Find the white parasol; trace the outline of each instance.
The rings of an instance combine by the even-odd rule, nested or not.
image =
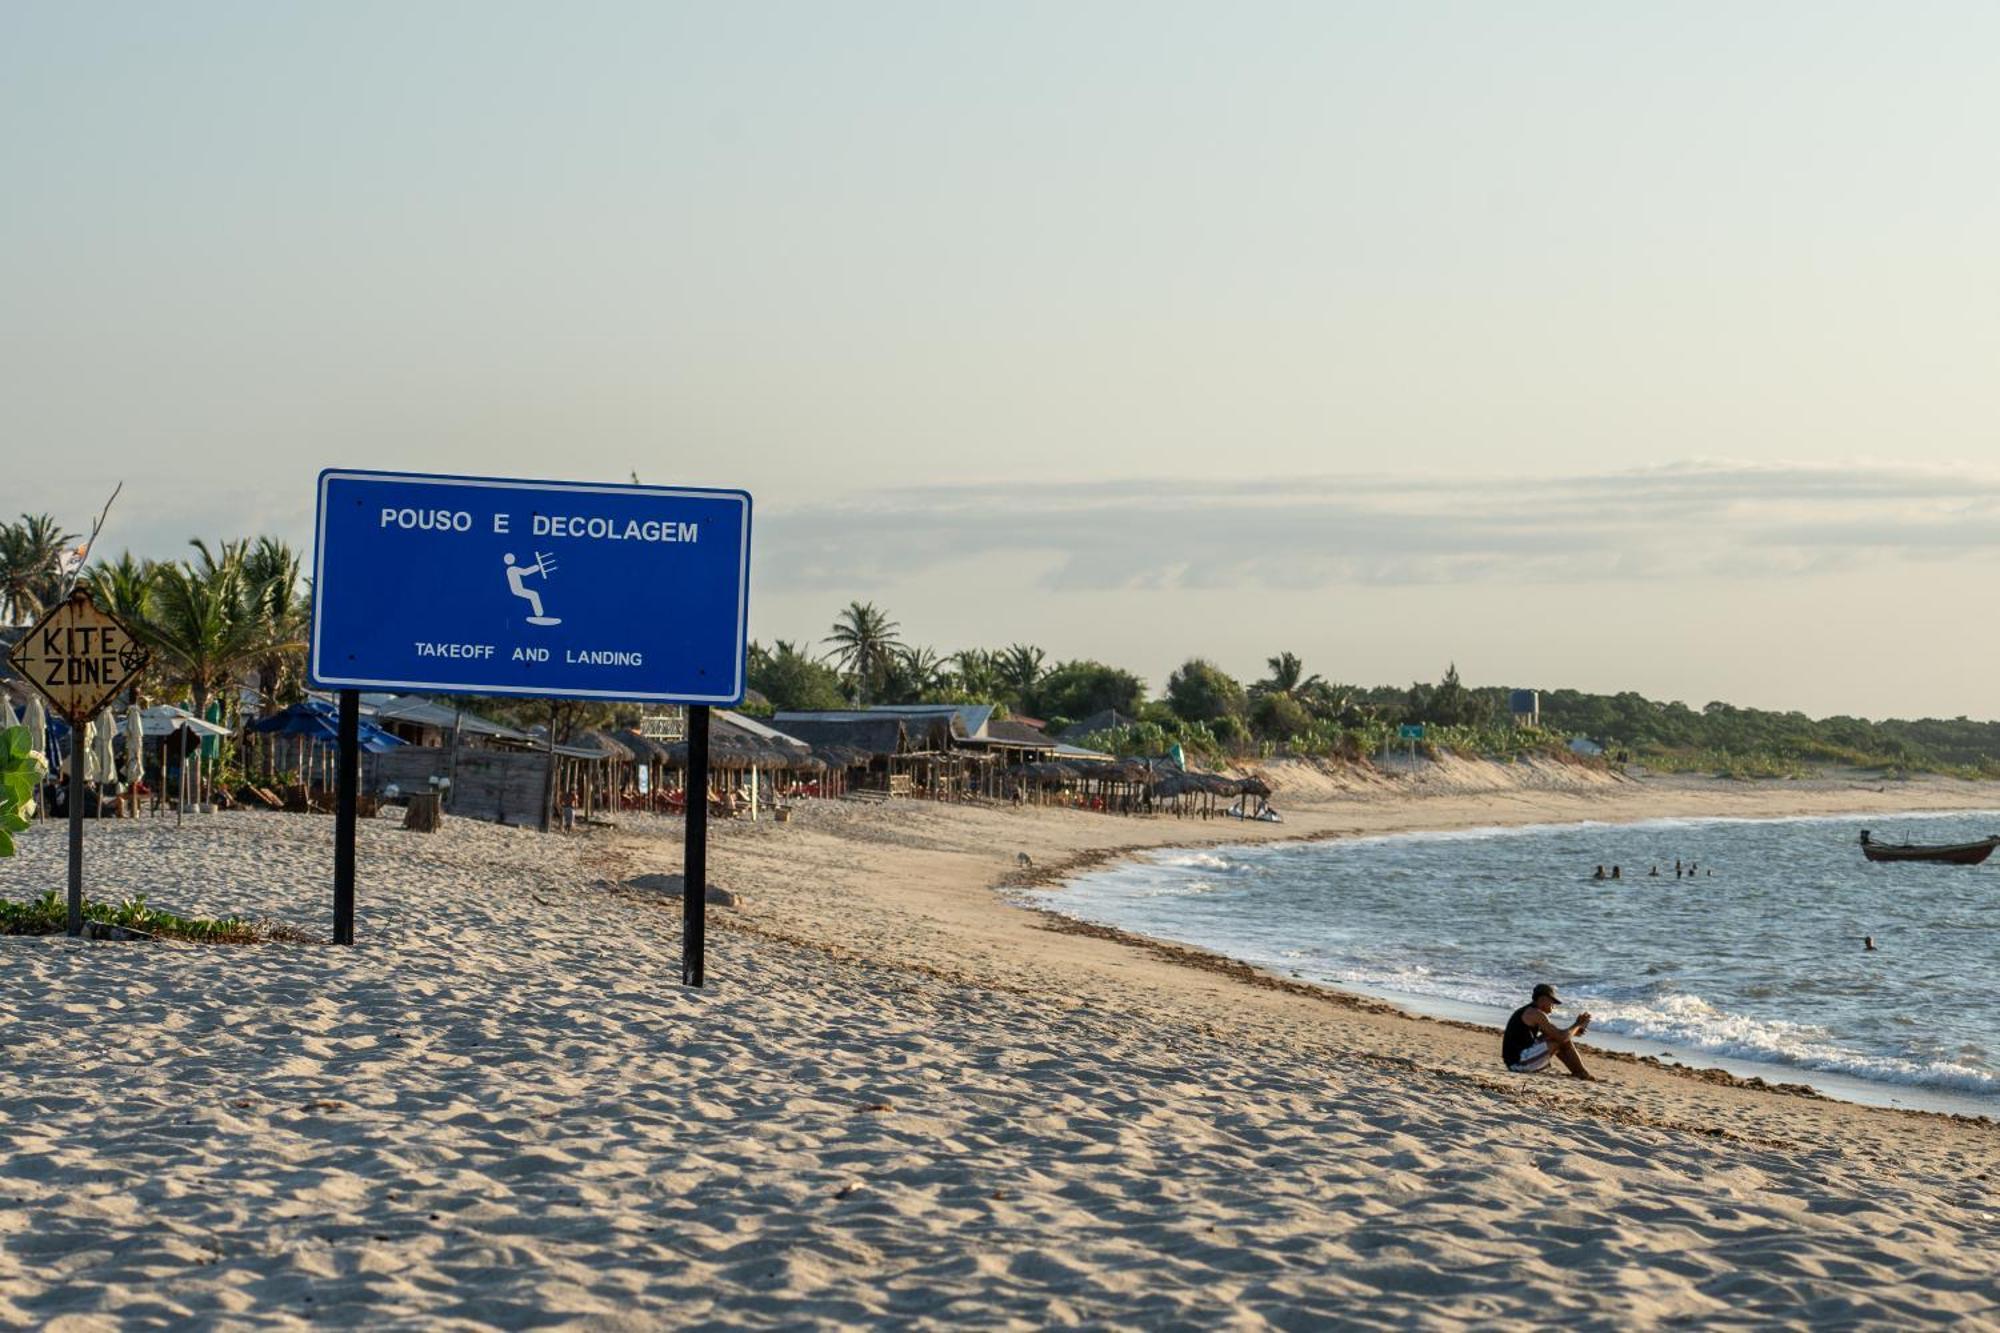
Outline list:
[[[94,720],[86,720],[80,727],[72,726],[70,737],[70,762],[73,766],[81,759],[83,781],[87,787],[99,781],[98,763],[97,724]]]
[[[125,730],[126,752],[126,781],[135,784],[143,779],[144,753],[143,743],[146,733],[143,711],[136,701],[128,707]]]
[[[46,711],[39,695],[31,695],[27,702],[23,724],[27,727],[30,733],[30,747],[32,751],[46,755],[48,743],[48,733]]]
[[[50,767],[46,750],[48,743],[45,709],[38,694],[29,694],[23,722],[30,732],[29,744],[31,751],[40,761],[40,772],[45,775]]]
[[[94,754],[99,782],[115,784],[118,779],[113,741],[116,733],[117,721],[115,713],[110,707],[106,707],[96,720],[94,727]]]
[[[4,731],[19,724],[13,710],[10,698],[5,693],[0,693],[0,731]]]

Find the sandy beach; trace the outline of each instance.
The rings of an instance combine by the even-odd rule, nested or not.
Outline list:
[[[1509,1076],[1495,1066],[1493,1038],[1161,947],[1079,931],[1009,901],[1016,886],[1143,846],[1580,819],[1996,807],[2000,792],[1965,784],[1616,782],[1579,770],[1462,765],[1395,782],[1292,771],[1280,781],[1290,822],[1279,828],[1030,809],[832,802],[803,806],[793,822],[718,827],[711,881],[743,896],[737,909],[712,909],[707,990],[678,986],[679,903],[625,881],[679,869],[678,823],[638,817],[567,839],[453,819],[439,835],[404,833],[392,817],[362,823],[360,947],[73,943],[59,938],[0,938],[0,1323],[72,1329],[136,1326],[599,1327],[839,1325],[1225,1327],[1736,1324],[2000,1326],[2000,1127],[1715,1083],[1631,1060],[1604,1060],[1601,1085]],[[328,930],[330,820],[248,813],[94,825],[88,841],[91,892]],[[15,898],[61,882],[61,830],[41,827],[0,870],[0,892]]]

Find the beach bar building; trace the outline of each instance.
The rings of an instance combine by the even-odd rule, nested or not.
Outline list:
[[[756,820],[768,809],[782,819],[788,815],[787,801],[829,793],[823,776],[830,767],[806,741],[740,713],[718,709],[711,716],[709,755],[709,799],[711,812],[726,816],[745,814]],[[678,785],[665,794],[667,809],[684,809],[688,744],[685,740],[665,744],[666,765],[679,775]]]
[[[943,717],[912,719],[884,710],[833,710],[818,712],[778,712],[771,724],[785,735],[804,743],[827,767],[838,794],[886,798],[913,796],[936,779],[950,749],[950,721]]]

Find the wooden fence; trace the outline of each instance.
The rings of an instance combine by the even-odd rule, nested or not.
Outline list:
[[[451,778],[443,806],[444,813],[511,825],[540,826],[543,818],[549,757],[543,752],[459,748],[454,759],[449,748],[407,746],[371,756],[365,781],[369,790],[380,795],[392,784],[404,795],[433,791],[431,778]]]

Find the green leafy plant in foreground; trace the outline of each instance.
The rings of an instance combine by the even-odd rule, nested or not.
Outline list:
[[[238,916],[214,919],[184,917],[148,906],[143,893],[116,903],[86,899],[83,912],[86,921],[123,927],[161,937],[208,943],[253,943],[279,934]],[[0,898],[0,934],[33,935],[60,933],[67,928],[67,907],[64,898],[52,889],[25,903]]]
[[[16,725],[0,732],[0,858],[14,855],[14,836],[27,829],[36,787],[46,770],[46,762],[33,750],[29,729]]]

